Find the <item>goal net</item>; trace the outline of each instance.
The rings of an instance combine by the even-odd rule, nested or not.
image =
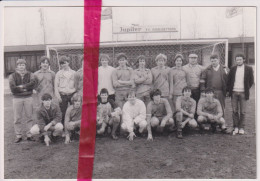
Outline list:
[[[191,53],[196,53],[198,56],[198,63],[204,66],[210,65],[210,55],[214,53],[219,56],[220,63],[227,66],[228,64],[228,39],[215,39],[213,40],[189,40],[175,41],[171,40],[159,41],[127,42],[100,43],[100,48],[99,52],[104,54],[108,54],[110,58],[109,64],[114,67],[118,66],[116,59],[118,53],[125,53],[128,58],[128,62],[129,66],[135,69],[138,66],[136,58],[140,55],[145,55],[147,59],[147,68],[152,68],[156,66],[155,57],[161,53],[167,55],[167,66],[171,67],[175,66],[174,62],[174,58],[176,54],[182,54],[185,60],[184,64],[188,63],[188,55]],[[66,56],[70,57],[70,67],[74,70],[78,70],[81,66],[81,58],[83,55],[83,44],[79,45],[55,45],[47,46],[47,55],[51,60],[51,69],[56,72],[59,70],[59,65],[58,61],[61,56]]]

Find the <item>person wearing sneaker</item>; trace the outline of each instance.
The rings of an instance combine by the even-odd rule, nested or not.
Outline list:
[[[104,88],[100,90],[100,93],[98,101],[97,110],[97,134],[99,135],[104,133],[107,127],[112,127],[112,130],[111,135],[114,140],[117,140],[118,138],[116,135],[116,131],[120,123],[121,108],[116,105],[113,99],[109,99],[109,93],[107,89],[105,88]]]
[[[26,124],[26,130],[27,140],[31,140],[30,128],[33,126],[33,98],[32,96],[33,92],[33,88],[34,88],[36,84],[36,80],[33,74],[30,72],[26,70],[26,60],[22,59],[18,59],[16,63],[16,69],[14,73],[9,76],[9,83],[10,89],[13,95],[14,120],[14,128],[16,136],[15,143],[22,141],[22,131],[23,133],[22,127],[23,129],[22,122],[24,121]]]
[[[67,109],[65,116],[65,122],[64,120],[65,130],[65,144],[67,144],[71,142],[71,136],[73,132],[76,133],[76,132],[79,134],[81,122],[82,101],[82,97],[80,92],[75,94],[74,94],[71,101],[73,103]]]
[[[146,114],[146,107],[143,101],[136,98],[136,93],[135,91],[131,91],[127,93],[127,96],[128,100],[124,105],[122,111],[123,111],[121,129],[122,127],[122,131],[129,133],[128,137],[129,141],[133,141],[134,137],[136,137],[135,132],[134,134],[135,128],[139,128],[139,133],[141,134],[145,131],[147,127]]]
[[[170,128],[174,127],[174,121],[172,117],[173,116],[172,112],[171,107],[167,99],[161,97],[162,93],[159,89],[154,89],[156,90],[151,91],[150,96],[151,100],[149,104],[147,106],[147,119],[148,127],[147,125],[148,135],[148,140],[153,140],[151,128],[156,128],[159,132],[163,132],[165,127],[167,126]]]
[[[44,136],[44,141],[47,147],[49,145],[51,141],[50,136],[56,137],[57,136],[61,136],[63,132],[63,126],[61,122],[62,118],[62,114],[58,105],[54,104],[53,101],[52,96],[48,93],[44,93],[41,99],[42,100],[42,104],[40,108],[36,111],[36,124],[31,128],[30,133],[34,136],[38,135],[43,136]]]
[[[178,97],[176,101],[176,110],[175,114],[177,126],[177,138],[182,138],[182,129],[187,125],[192,128],[196,128],[197,127],[197,123],[195,119],[194,120],[194,116],[196,108],[196,102],[195,100],[191,98],[191,88],[190,88],[187,86],[183,88],[182,92],[183,96]]]
[[[254,83],[254,76],[252,67],[248,66],[249,65],[244,64],[245,60],[245,55],[241,53],[241,54],[236,55],[235,58],[236,66],[232,67],[229,74],[227,84],[227,96],[231,96],[231,101],[233,113],[232,115],[233,119],[233,127],[234,129],[233,134],[243,134],[245,133],[244,129],[245,125],[245,118],[246,112],[247,100],[249,100],[249,91],[252,86]]]
[[[219,100],[214,98],[214,89],[210,88],[207,88],[205,91],[206,97],[199,100],[198,106],[197,107],[197,111],[198,117],[197,121],[199,125],[206,123],[210,123],[213,129],[214,132],[216,127],[218,125],[219,125],[223,133],[226,133],[227,129],[226,127],[226,123],[223,117],[223,113],[221,104],[220,104]]]

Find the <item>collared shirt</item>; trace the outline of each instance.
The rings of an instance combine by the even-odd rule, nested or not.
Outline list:
[[[108,91],[110,96],[111,95],[115,93],[115,90],[113,86],[112,79],[112,74],[114,70],[115,72],[115,68],[110,66],[105,67],[102,66],[98,67],[98,92],[99,94],[102,88],[106,88]]]
[[[37,80],[37,84],[35,89],[37,92],[39,97],[41,97],[43,94],[48,93],[52,96],[54,95],[54,87],[55,73],[49,69],[45,70],[39,69],[41,70],[36,71],[34,74]]]
[[[173,67],[170,72],[170,94],[173,95],[182,95],[182,89],[187,86],[186,77],[186,73],[183,69],[182,67],[178,68],[177,67]]]
[[[201,98],[198,103],[197,112],[198,115],[202,115],[201,112],[204,112],[209,114],[216,115],[220,114],[223,115],[223,113],[222,108],[220,102],[216,99],[214,97],[212,102],[208,101],[208,99],[206,98]]]
[[[74,80],[76,91],[82,94],[83,92],[83,69],[81,68],[75,73]]]
[[[196,101],[190,97],[186,98],[188,97],[181,96],[177,98],[176,103],[176,110],[179,111],[182,109],[183,110],[189,113],[190,114],[195,114],[196,105]]]
[[[63,69],[58,71],[55,77],[55,87],[59,93],[66,94],[71,94],[75,92],[76,91],[75,86],[74,80],[75,72],[75,71],[69,68],[68,70],[63,70]]]
[[[213,67],[212,65],[212,67],[215,71],[219,71],[218,70],[220,66],[219,64],[217,67]]]
[[[153,77],[153,83],[154,89],[160,89],[162,93],[162,96],[165,97],[169,96],[169,73],[171,69],[169,67],[165,66],[161,69],[157,66],[151,69],[151,70]]]
[[[188,64],[184,66],[183,65],[183,69],[186,73],[187,77],[187,85],[193,88],[198,88],[200,84],[200,77],[202,73],[205,68],[198,64],[194,65]]]
[[[235,80],[234,84],[233,91],[242,92],[244,92],[244,76],[245,68],[244,64],[240,66],[237,66],[236,74],[235,76]]]
[[[151,117],[156,116],[154,117],[161,118],[167,116],[169,119],[172,115],[172,111],[169,103],[167,99],[163,98],[161,98],[159,103],[157,104],[153,102],[155,101],[150,101],[147,106],[147,116]]]
[[[132,81],[133,79],[133,69],[129,67],[123,68],[121,68],[120,66],[116,68],[114,72],[113,70],[112,76],[113,88],[114,86],[115,90],[129,90],[131,87],[131,85],[125,85],[120,83],[119,80],[124,81]]]
[[[149,94],[150,90],[151,92],[152,80],[152,74],[150,70],[149,69],[139,70],[141,69],[137,69],[135,70],[134,71],[134,81],[136,85],[136,94],[137,96],[141,96],[145,94]],[[145,79],[140,83],[138,83],[139,78],[140,79]]]

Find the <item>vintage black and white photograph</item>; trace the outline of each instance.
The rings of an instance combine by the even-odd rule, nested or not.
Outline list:
[[[93,179],[256,179],[256,65],[256,6],[150,6],[102,6],[101,12],[97,98],[95,153],[93,171]],[[84,77],[84,6],[4,6],[4,58],[3,62],[4,94],[4,179],[76,179],[77,175],[81,117],[82,113],[83,83],[89,77]]]

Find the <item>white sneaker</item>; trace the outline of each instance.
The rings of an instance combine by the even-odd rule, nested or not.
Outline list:
[[[239,133],[239,131],[237,127],[235,127],[235,129],[233,131],[233,135],[235,135]]]
[[[245,133],[244,129],[241,128],[241,130],[240,128],[238,133],[241,135],[244,135]]]

